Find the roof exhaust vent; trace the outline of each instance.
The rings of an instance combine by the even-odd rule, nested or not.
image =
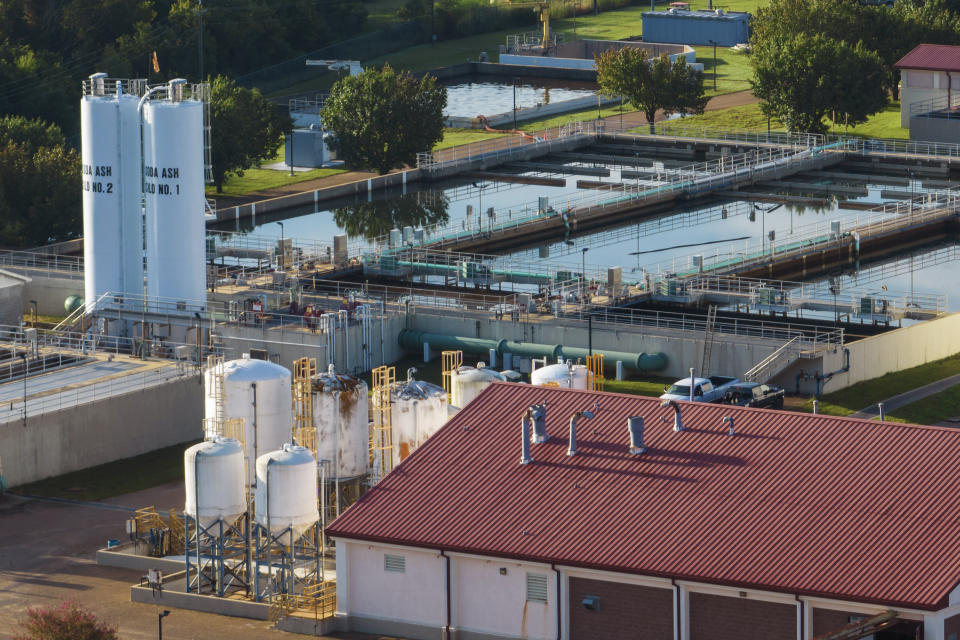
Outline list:
[[[417,372],[417,369],[415,367],[411,367],[407,369],[407,383],[411,383],[415,381],[414,377]]]
[[[548,437],[545,426],[546,412],[546,402],[533,405],[528,409],[532,413],[533,427],[532,443],[542,443],[547,441]]]
[[[530,451],[531,429],[531,425],[534,421],[532,408],[528,408],[521,417],[522,447],[521,464],[528,464],[534,462]]]
[[[630,446],[629,453],[633,455],[640,455],[646,452],[647,448],[644,443],[644,420],[643,416],[632,416],[628,418],[628,427],[630,438]]]
[[[734,424],[734,420],[732,416],[727,416],[723,418],[723,424],[729,423],[729,427],[728,436],[734,436],[735,434]]]
[[[594,418],[599,409],[599,402],[596,402],[592,411],[587,410],[575,412],[571,417],[569,425],[569,442],[567,454],[569,456],[573,456],[577,455],[576,436],[576,426],[580,417],[590,419]]]
[[[660,404],[663,406],[669,406],[673,408],[674,412],[674,432],[683,432],[685,429],[682,423],[681,409],[679,404],[673,400],[666,400]],[[662,421],[666,423],[667,418],[663,416]]]

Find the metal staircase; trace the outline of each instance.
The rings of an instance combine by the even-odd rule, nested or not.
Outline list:
[[[766,382],[794,361],[799,358],[801,351],[801,336],[795,336],[750,369],[742,377],[744,381],[753,382]]]

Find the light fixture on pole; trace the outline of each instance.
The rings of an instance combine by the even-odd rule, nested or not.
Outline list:
[[[170,610],[163,610],[158,613],[158,640],[162,640],[162,619],[170,614]]]
[[[590,247],[584,247],[582,250],[582,276],[581,274],[582,282],[582,297],[585,297],[586,291],[586,279],[585,258],[586,254]]]

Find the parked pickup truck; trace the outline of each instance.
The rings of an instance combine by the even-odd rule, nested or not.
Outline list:
[[[701,402],[719,402],[723,401],[728,388],[738,382],[736,377],[712,376],[708,378],[693,377],[694,385],[694,401]],[[660,396],[660,400],[690,400],[690,390],[691,378],[687,377],[676,381],[673,385],[665,389],[665,393]]]
[[[778,386],[753,382],[741,382],[728,386],[722,402],[741,406],[764,407],[783,409],[785,393],[784,389]]]

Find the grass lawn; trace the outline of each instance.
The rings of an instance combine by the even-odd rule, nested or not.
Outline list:
[[[895,421],[922,424],[935,424],[960,415],[960,385],[947,389],[935,395],[903,407],[889,414],[887,419]]]
[[[659,397],[663,392],[664,387],[670,386],[674,381],[673,379],[652,377],[642,379],[618,381],[614,379],[605,380],[604,385],[604,391],[645,396]]]
[[[447,148],[480,141],[499,138],[507,134],[492,133],[484,130],[472,129],[444,128],[444,138],[433,147],[435,151]]]
[[[960,354],[947,358],[858,383],[840,391],[824,395],[819,404],[819,411],[826,414],[843,416],[851,414],[891,397],[952,375],[960,373]],[[896,414],[897,418],[915,416],[910,422],[937,422],[953,416],[960,415],[960,409],[950,404],[950,397],[960,403],[960,391],[955,388],[921,402],[903,408]],[[812,412],[812,399],[807,401],[804,408]],[[926,408],[916,406],[926,404]],[[943,396],[943,401],[937,400]]]
[[[12,492],[19,494],[66,498],[84,501],[96,501],[180,480],[184,477],[183,457],[185,449],[194,443],[188,442],[138,456],[114,462],[16,487]],[[142,505],[127,505],[138,507]]]
[[[250,169],[245,171],[242,177],[232,175],[225,180],[222,193],[217,193],[216,188],[210,185],[206,186],[206,195],[213,198],[220,196],[240,196],[257,191],[279,187],[346,172],[346,169],[336,168],[316,169],[305,172],[295,172],[294,176],[289,176],[289,171],[283,170],[261,169]]]
[[[679,127],[700,127],[718,129],[733,129],[753,131],[767,131],[767,121],[758,103],[721,110],[708,112],[701,115],[689,116],[672,122]],[[849,128],[846,134],[867,137],[894,138],[909,139],[909,130],[900,128],[899,122],[900,114],[900,102],[892,102],[881,112],[873,116],[863,125]],[[781,123],[775,119],[771,121],[771,131],[786,131]],[[844,134],[844,129],[842,126],[830,129],[831,134]]]

